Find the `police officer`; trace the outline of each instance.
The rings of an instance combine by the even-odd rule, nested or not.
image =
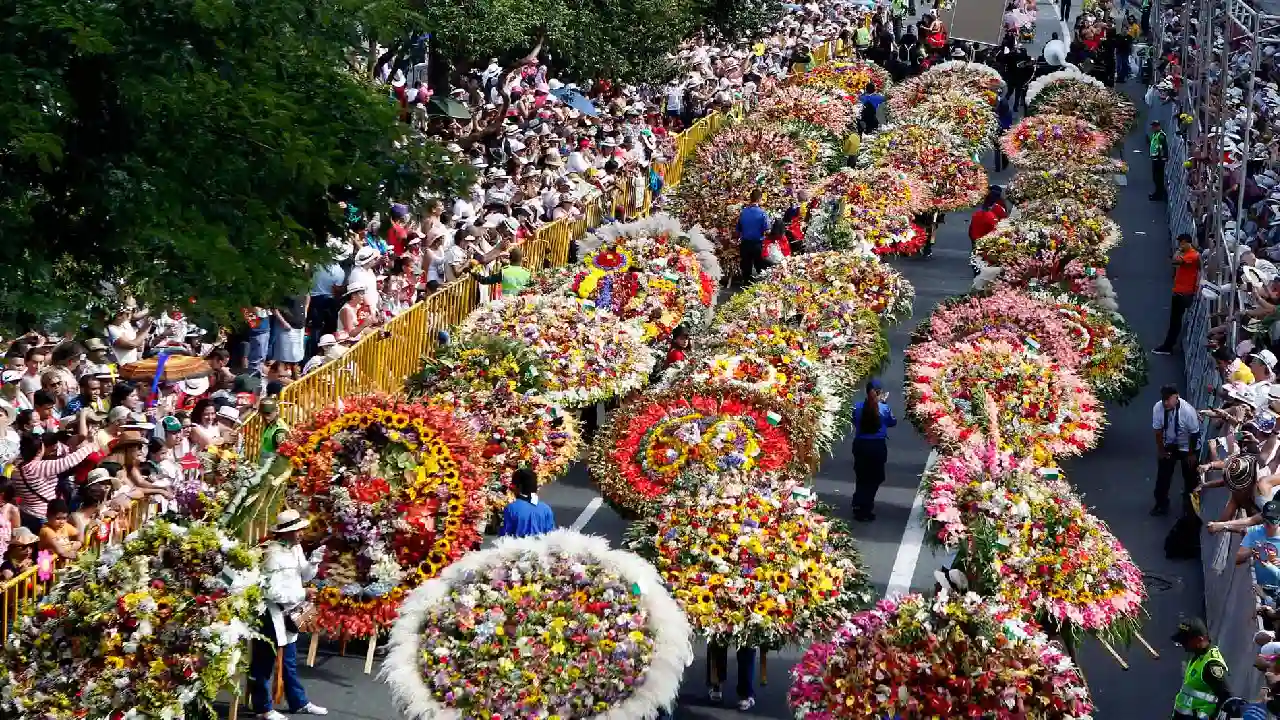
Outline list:
[[[1228,668],[1219,649],[1212,644],[1206,624],[1197,617],[1182,621],[1172,639],[1186,650],[1190,656],[1186,666],[1183,684],[1174,701],[1173,720],[1180,720],[1217,718],[1220,706],[1232,697],[1226,680]]]
[[[1167,199],[1165,172],[1166,163],[1169,157],[1169,150],[1167,138],[1158,121],[1152,121],[1150,125],[1149,144],[1149,152],[1152,168],[1154,191],[1148,198],[1153,201],[1162,201]]]

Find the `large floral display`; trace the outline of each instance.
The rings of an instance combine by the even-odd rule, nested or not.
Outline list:
[[[571,408],[583,407],[626,394],[646,385],[656,358],[644,342],[644,332],[637,320],[624,322],[612,313],[571,297],[551,296],[529,296],[503,300],[480,307],[469,316],[457,330],[462,340],[477,334],[502,336],[522,341],[536,353],[545,368],[545,396],[549,401]]]
[[[1079,296],[1068,293],[1034,290],[1029,294],[1034,301],[1047,305],[1064,324],[1081,357],[1078,369],[1081,378],[1090,384],[1099,397],[1122,403],[1132,400],[1146,383],[1148,366],[1146,354],[1136,336],[1118,314],[1101,308]]]
[[[866,309],[880,315],[886,323],[898,322],[910,316],[915,289],[898,271],[876,259],[838,252],[820,252],[795,256],[765,272],[762,277],[769,290],[782,290],[788,302],[826,308]]]
[[[787,485],[749,485],[732,481],[694,493],[669,498],[652,518],[631,528],[628,545],[655,565],[697,632],[712,642],[730,646],[771,649],[803,643],[828,634],[873,600],[868,580],[846,527],[823,514],[807,491]]]
[[[1092,267],[1101,267],[1107,263],[1109,252],[1120,242],[1121,236],[1118,225],[1099,211],[1087,207],[1073,200],[1028,202],[1028,210],[1016,218],[1003,219],[994,230],[973,242],[974,260],[979,269],[988,266],[1003,267],[1020,260],[1051,253],[1078,259]]]
[[[990,109],[994,109],[1005,83],[997,70],[987,65],[962,61],[951,61],[934,66],[924,73],[894,87],[887,97],[890,112],[896,118],[904,118],[911,109],[934,98],[952,93],[965,97],[974,97],[983,100]]]
[[[1088,265],[1077,258],[1053,251],[1046,251],[1030,257],[1017,258],[1005,266],[985,267],[975,280],[975,289],[983,290],[992,285],[1066,292],[1082,296],[1103,309],[1117,314],[1119,307],[1115,291],[1104,269]]]
[[[295,467],[288,505],[305,510],[314,520],[307,532],[317,537],[332,536],[317,579],[316,628],[334,637],[367,637],[389,626],[395,619],[404,591],[434,576],[480,541],[480,525],[489,514],[485,486],[490,470],[476,460],[483,448],[446,405],[405,403],[380,395],[346,398],[339,406],[324,409],[306,424],[295,428],[279,450]]]
[[[410,720],[498,720],[649,718],[676,699],[684,670],[693,661],[691,625],[653,567],[632,553],[611,549],[604,539],[561,530],[540,537],[502,540],[494,548],[470,554],[410,595],[392,633],[390,652],[382,674],[391,687],[393,698]]]
[[[1070,115],[1042,114],[1026,117],[1013,126],[1001,139],[1002,147],[1011,162],[1017,165],[1035,169],[1068,168],[1095,169],[1099,171],[1120,170],[1122,164],[1107,157],[1106,152],[1112,143],[1108,135],[1086,120]]]
[[[870,165],[890,167],[912,174],[925,180],[928,184],[931,196],[931,209],[943,211],[954,210],[979,204],[989,188],[986,170],[971,158],[963,142],[942,125],[934,124],[903,123],[885,126],[864,145],[863,162]]]
[[[103,720],[128,717],[183,718],[193,711],[212,713],[215,696],[247,667],[248,657],[243,650],[257,620],[260,602],[257,554],[210,525],[196,522],[184,527],[162,519],[151,519],[122,545],[105,548],[100,555],[86,553],[59,573],[58,580],[31,614],[19,618],[3,654],[6,671],[0,679],[0,715],[15,720]]]
[[[542,357],[525,343],[512,338],[480,334],[474,335],[450,344],[425,357],[422,369],[406,380],[406,389],[411,398],[438,392],[487,392],[499,387],[509,387],[519,393],[536,393],[545,389],[548,377]]]
[[[1115,184],[1101,169],[1085,168],[1056,167],[1051,169],[1032,170],[1024,169],[1016,173],[1006,188],[1006,197],[1016,205],[1042,200],[1060,198],[1076,200],[1084,205],[1106,211],[1113,210],[1117,204],[1118,196]]]
[[[792,672],[796,680],[788,697],[796,720],[864,720],[868,718],[1003,718],[1024,717],[1051,720],[1088,720],[1093,709],[1083,677],[1070,657],[1034,625],[1009,608],[971,593],[958,596],[945,592],[933,597],[909,595],[881,601],[874,609],[859,614],[829,641],[812,645]]]
[[[945,127],[964,144],[965,149],[977,154],[991,148],[999,127],[997,117],[986,98],[955,90],[927,97],[907,110],[900,120],[905,124],[921,124]]]
[[[654,513],[661,498],[672,491],[690,490],[715,481],[722,475],[737,472],[778,472],[799,476],[812,450],[813,437],[798,432],[805,419],[800,409],[767,392],[720,384],[705,385],[689,382],[661,391],[649,392],[626,403],[616,410],[593,444],[589,466],[602,495],[621,512],[632,517]]]
[[[886,167],[878,167],[861,170],[845,170],[833,175],[816,190],[817,197],[808,215],[805,239],[807,249],[811,251],[835,250],[869,252],[876,255],[899,254],[907,255],[918,252],[927,238],[911,221],[912,216],[931,206],[931,196],[927,185],[913,174]]]
[[[1075,70],[1065,70],[1052,73],[1032,81],[1027,91],[1027,105],[1029,114],[1053,114],[1074,116],[1086,118],[1108,136],[1113,143],[1124,137],[1133,126],[1136,115],[1136,107],[1128,98],[1092,77]]]
[[[1104,422],[1099,401],[1076,374],[1025,342],[1013,343],[1002,340],[979,339],[945,345],[928,343],[911,347],[905,382],[909,414],[919,430],[934,443],[952,449],[968,442],[984,442],[996,431],[1003,446],[1028,457],[1038,448],[1054,456],[1081,454],[1094,446]]]
[[[812,86],[793,86],[780,88],[763,96],[755,109],[755,115],[763,119],[775,122],[796,121],[820,128],[826,132],[842,138],[853,128],[858,118],[858,108],[854,94],[852,101],[849,94]]]
[[[837,89],[852,95],[860,95],[866,91],[869,83],[876,92],[883,92],[888,89],[890,78],[886,70],[873,62],[854,60],[826,63],[799,76],[794,82],[800,86]]]
[[[1050,303],[1038,300],[1017,289],[1002,287],[987,295],[960,296],[940,303],[928,319],[922,322],[913,338],[914,342],[933,342],[945,345],[980,339],[1001,339],[1015,344],[1032,343],[1065,368],[1076,369],[1083,360],[1078,343],[1065,322]]]
[[[807,362],[819,363],[834,385],[848,389],[875,373],[887,362],[889,346],[879,317],[863,309],[838,326],[839,332],[816,329],[820,324],[811,327],[795,317],[772,316],[769,312],[734,318],[727,316],[717,323],[704,341],[706,346],[718,352],[733,352],[791,353]],[[742,306],[754,313],[767,306]]]

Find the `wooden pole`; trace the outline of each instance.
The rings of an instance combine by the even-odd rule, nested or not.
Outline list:
[[[378,645],[378,636],[376,633],[370,637],[364,665],[364,673],[369,674],[371,673],[374,661],[376,649]]]
[[[273,705],[280,706],[284,701],[283,667],[282,652],[282,648],[276,647],[274,679],[273,686]]]
[[[306,658],[307,667],[314,667],[316,659],[320,637],[320,634],[317,630],[311,633],[309,646]]]
[[[1160,659],[1160,655],[1145,639],[1140,633],[1135,632],[1134,636],[1138,641],[1149,653],[1154,659]]]
[[[762,648],[760,652],[760,684],[763,686],[767,686],[768,682],[767,675],[767,656],[768,650]]]
[[[1123,670],[1130,670],[1129,666],[1125,660],[1121,657],[1109,643],[1101,638],[1098,638],[1099,642],[1108,653],[1113,657]]]

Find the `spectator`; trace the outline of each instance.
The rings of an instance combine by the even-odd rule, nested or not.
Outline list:
[[[1256,381],[1248,366],[1237,357],[1232,349],[1224,346],[1213,351],[1212,356],[1224,382],[1251,385]]]
[[[1172,262],[1175,268],[1169,323],[1164,341],[1151,351],[1155,354],[1170,355],[1181,333],[1183,316],[1193,303],[1198,289],[1200,272],[1200,256],[1193,243],[1190,234],[1182,233],[1177,237],[1179,245]]]
[[[34,547],[39,541],[39,537],[28,528],[19,526],[15,528],[11,539],[4,554],[4,561],[0,565],[0,581],[9,581],[34,567]]]
[[[113,492],[110,471],[104,468],[95,468],[89,472],[87,480],[81,491],[81,506],[70,515],[70,521],[84,540],[88,541],[90,532],[94,530],[99,523],[114,519],[115,511],[109,507],[104,507]]]
[[[17,490],[22,525],[33,532],[38,532],[45,523],[48,504],[55,498],[59,475],[72,469],[97,449],[96,443],[87,439],[86,410],[78,414],[79,423],[76,441],[77,449],[57,459],[45,459],[46,448],[44,442],[36,435],[24,435],[20,442],[19,457],[13,471],[13,481]]]
[[[1271,500],[1262,507],[1261,515],[1263,524],[1249,529],[1245,534],[1235,556],[1235,564],[1240,565],[1252,560],[1256,586],[1262,591],[1266,603],[1272,607],[1277,607],[1277,598],[1280,593],[1280,501]]]
[[[74,525],[69,522],[69,512],[66,501],[59,499],[52,499],[47,506],[47,518],[39,533],[39,550],[53,552],[58,557],[65,560],[74,560],[83,545],[83,541]]]
[[[1155,504],[1150,514],[1154,516],[1168,515],[1170,486],[1175,468],[1181,465],[1184,484],[1183,498],[1185,511],[1192,488],[1197,487],[1196,461],[1200,436],[1199,417],[1194,407],[1180,397],[1177,388],[1166,384],[1161,390],[1161,400],[1154,405],[1152,411],[1152,426],[1156,441],[1158,459],[1155,492]]]

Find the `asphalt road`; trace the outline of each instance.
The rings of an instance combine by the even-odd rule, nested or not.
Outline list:
[[[1148,417],[1161,383],[1182,381],[1182,358],[1153,356],[1150,384],[1133,405],[1107,407],[1109,425],[1097,450],[1064,464],[1067,476],[1126,546],[1147,576],[1149,618],[1144,635],[1164,657],[1156,661],[1139,648],[1116,648],[1132,668],[1126,672],[1094,640],[1083,643],[1082,664],[1095,699],[1099,720],[1167,717],[1180,680],[1180,654],[1169,638],[1180,616],[1202,612],[1202,576],[1198,562],[1171,563],[1163,558],[1163,538],[1173,520],[1148,517],[1155,465]],[[1143,124],[1127,141],[1123,152],[1131,167],[1114,217],[1124,229],[1125,241],[1113,254],[1108,272],[1116,284],[1122,312],[1148,349],[1158,343],[1164,333],[1169,298],[1168,233],[1163,204],[1149,202],[1150,169],[1144,155]],[[852,526],[876,589],[883,595],[889,587],[927,592],[933,587],[932,572],[947,560],[917,546],[912,510],[920,475],[931,450],[905,420],[891,433],[888,478],[878,497],[876,522]],[[902,419],[902,353],[915,322],[926,316],[940,299],[967,291],[972,277],[968,264],[967,213],[951,214],[940,229],[939,242],[931,259],[897,259],[892,262],[916,287],[914,318],[889,331],[893,360],[881,377],[891,392],[890,405]],[[317,666],[300,672],[312,700],[329,708],[337,720],[385,719],[399,717],[377,676],[362,674],[364,646],[352,644],[346,657],[338,656],[336,647],[322,646]],[[678,718],[704,720],[752,717],[787,718],[786,694],[790,667],[802,651],[796,648],[769,656],[769,685],[756,688],[758,704],[749,714],[738,713],[731,690],[736,671],[732,660],[724,705],[712,706],[706,699],[704,680],[705,656],[702,649],[687,673],[677,712]],[[585,518],[584,531],[620,541],[627,523],[599,500],[598,494],[580,464],[570,475],[539,493],[555,510],[558,523],[567,527]],[[823,501],[847,515],[852,487],[852,461],[846,441],[821,466],[814,483]],[[1038,47],[1060,26],[1049,4],[1041,4]],[[1123,89],[1141,106],[1143,88],[1132,83]],[[993,182],[1007,182],[1009,172],[993,176]]]

